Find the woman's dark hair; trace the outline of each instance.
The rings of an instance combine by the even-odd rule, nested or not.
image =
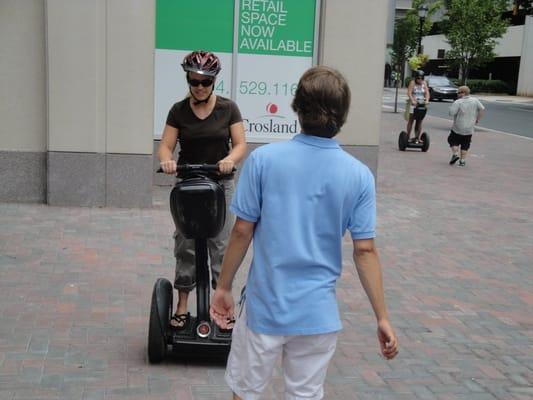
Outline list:
[[[317,66],[309,69],[300,78],[292,104],[292,108],[297,114],[304,133],[311,135],[331,138],[335,136],[340,130],[346,120],[349,108],[351,94],[347,83],[341,73],[334,69],[323,66]]]

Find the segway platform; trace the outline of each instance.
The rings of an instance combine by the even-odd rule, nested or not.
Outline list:
[[[184,329],[176,329],[170,325],[170,319],[172,315],[172,284],[166,278],[159,278],[153,288],[148,339],[148,358],[151,363],[159,363],[169,354],[174,354],[178,356],[207,356],[211,358],[226,357],[229,353],[231,345],[231,330],[222,330],[212,321],[201,320],[197,317],[191,316],[188,323]]]
[[[175,347],[183,347],[203,345],[209,348],[221,348],[221,350],[229,351],[229,347],[231,343],[231,331],[222,331],[213,321],[200,323],[202,322],[196,317],[191,316],[189,323],[184,329],[178,330],[170,326],[169,329],[169,344]]]
[[[408,148],[419,149],[423,152],[427,152],[429,148],[430,144],[430,140],[429,135],[425,132],[422,133],[418,142],[416,142],[409,140],[407,132],[403,131],[399,134],[398,142],[398,146],[400,151],[404,151]]]

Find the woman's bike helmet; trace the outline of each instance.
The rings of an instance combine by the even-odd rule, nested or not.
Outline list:
[[[201,50],[192,52],[185,57],[181,65],[184,71],[189,72],[197,73],[203,75],[213,77],[217,76],[221,69],[221,64],[219,58],[214,54],[210,52]]]
[[[419,77],[424,78],[424,74],[425,75],[423,71],[421,70],[416,70],[414,75],[416,79],[417,78]]]

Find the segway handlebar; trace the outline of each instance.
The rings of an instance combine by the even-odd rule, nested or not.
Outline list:
[[[218,172],[219,168],[218,164],[180,164],[182,165],[177,165],[176,169],[177,173],[182,172],[186,173],[191,172]],[[162,173],[164,172],[161,167],[155,172]],[[232,173],[236,171],[235,166],[232,170]]]

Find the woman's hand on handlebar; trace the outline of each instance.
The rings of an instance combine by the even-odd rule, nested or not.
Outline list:
[[[162,161],[160,162],[160,166],[164,173],[166,174],[170,174],[175,175],[177,171],[177,164],[175,160],[168,160],[166,161]]]
[[[233,171],[235,167],[235,163],[234,162],[231,158],[227,157],[218,162],[219,172],[224,175],[231,174]]]

